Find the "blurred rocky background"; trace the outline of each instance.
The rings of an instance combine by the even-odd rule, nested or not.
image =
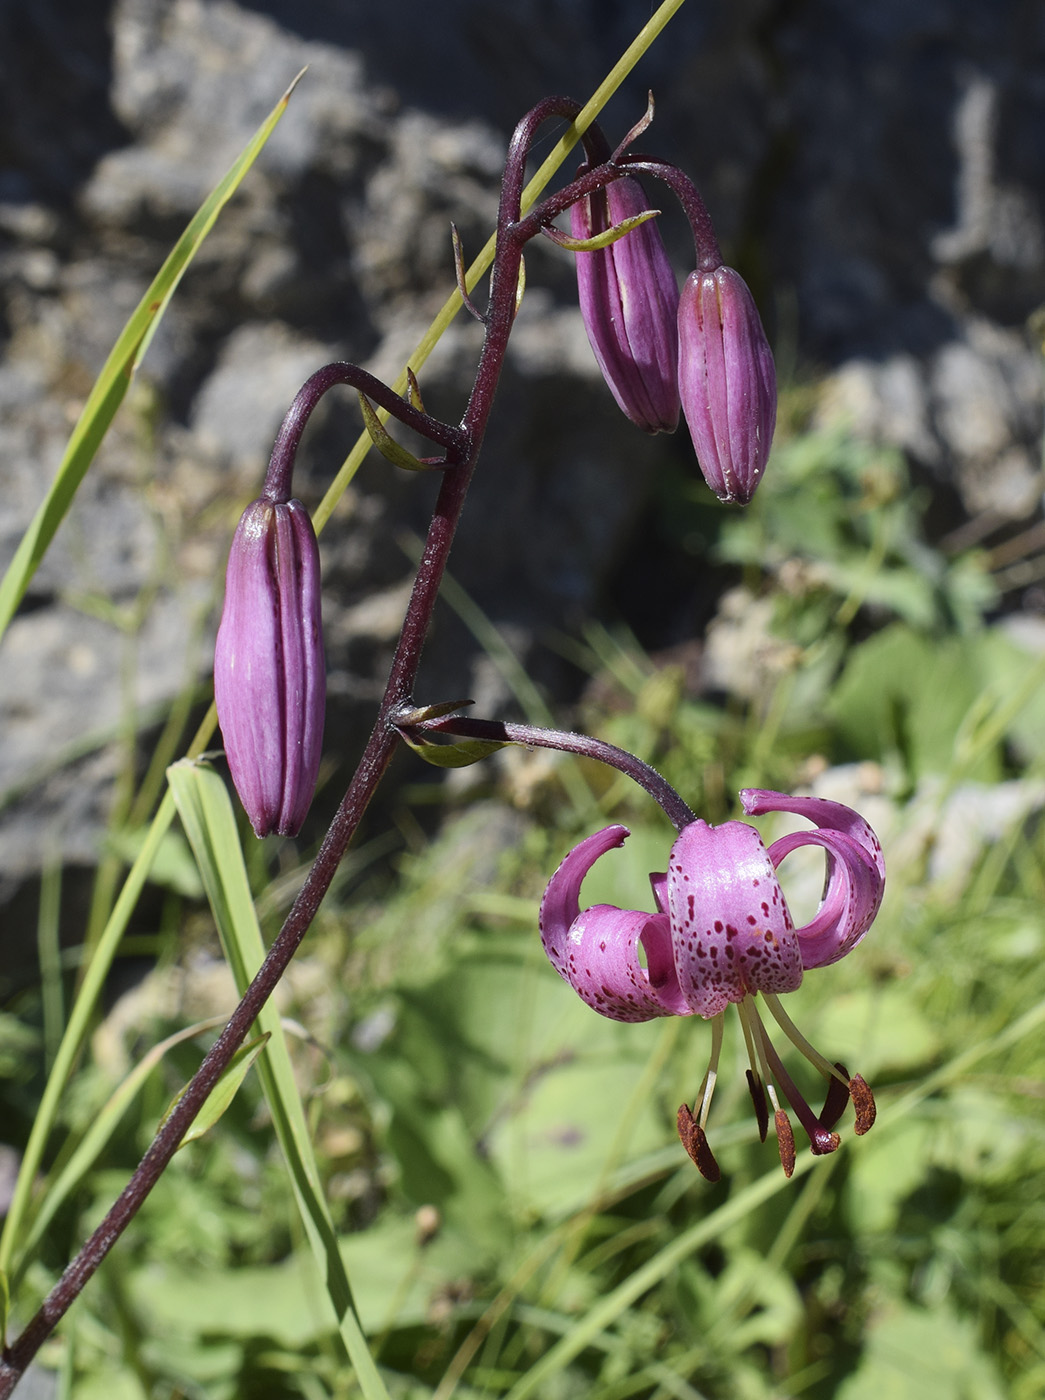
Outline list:
[[[0,566],[6,566],[53,473],[76,415],[121,326],[192,213],[299,69],[309,67],[277,132],[185,278],[112,432],[0,649],[0,918],[32,918],[25,894],[48,861],[93,867],[119,768],[120,725],[158,726],[175,696],[203,707],[225,550],[239,509],[255,494],[275,429],[298,385],[328,359],[349,358],[391,378],[453,286],[449,220],[473,255],[491,232],[505,143],[518,116],[549,92],[587,97],[648,16],[649,6],[616,0],[401,0],[396,6],[341,0],[0,0]],[[1045,9],[1035,0],[804,0],[689,0],[604,114],[616,141],[656,95],[658,115],[643,147],[685,166],[703,188],[728,258],[748,276],[775,344],[782,381],[809,421],[842,421],[905,452],[939,535],[997,550],[1010,566],[1004,607],[1041,612],[1042,328],[1032,318],[1045,301]],[[673,530],[665,495],[696,474],[687,437],[647,439],[621,419],[594,366],[579,320],[569,255],[542,246],[528,258],[528,290],[452,572],[557,701],[569,701],[585,682],[554,641],[590,617],[630,626],[645,649],[693,655],[729,576],[708,563],[708,530]],[[426,521],[433,485],[368,461],[323,539],[332,761],[348,766],[372,715],[410,578],[409,548]],[[429,648],[426,698],[475,694],[487,713],[512,707],[509,689],[464,625],[446,609]],[[298,494],[314,505],[360,429],[352,396],[331,394],[303,449]],[[420,376],[428,409],[456,419],[465,401],[480,335],[462,316]],[[682,218],[667,211],[661,225],[681,275],[693,261]]]

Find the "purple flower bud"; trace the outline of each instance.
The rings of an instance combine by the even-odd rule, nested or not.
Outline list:
[[[214,675],[215,699],[233,782],[257,835],[297,833],[312,801],[321,753],[325,700],[325,681],[318,546],[309,515],[297,499],[281,504],[262,497],[246,509],[235,532],[227,568],[225,601],[216,644]]]
[[[646,221],[604,249],[576,254],[579,302],[589,341],[604,377],[621,409],[632,421],[650,433],[676,430],[680,404],[677,377],[677,282],[654,219]],[[649,208],[639,182],[626,176],[570,207],[571,231],[574,238],[589,238]]]
[[[753,496],[768,458],[776,420],[776,379],[772,354],[751,293],[738,272],[721,265],[712,272],[692,272],[684,286],[678,308],[679,344],[678,377],[683,409],[701,469],[710,488],[725,502],[747,503]]]

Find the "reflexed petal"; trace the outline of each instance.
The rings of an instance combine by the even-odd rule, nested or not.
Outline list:
[[[745,812],[750,815],[761,815],[771,811],[786,811],[809,820],[817,827],[840,831],[863,847],[872,860],[883,883],[885,878],[885,867],[880,843],[870,826],[857,812],[845,805],[831,800],[812,797],[800,797],[768,790],[746,789],[739,794]]]
[[[845,805],[825,799],[797,797],[763,790],[746,790],[740,794],[745,811],[755,816],[773,810],[787,811],[817,823],[819,830],[795,833],[772,843],[768,854],[775,868],[789,852],[803,845],[819,845],[827,851],[827,875],[823,898],[816,917],[798,931],[804,969],[831,964],[844,956],[857,945],[869,929],[879,909],[884,891],[885,869],[880,843],[868,824],[857,813]]]
[[[657,908],[661,913],[668,913],[667,873],[650,873],[650,882]]]
[[[670,923],[665,915],[622,910],[604,904],[579,912],[580,884],[596,859],[610,849],[622,844],[628,830],[614,825],[586,839],[569,853],[550,882],[541,905],[540,924],[542,943],[555,968],[591,1008],[610,1018],[622,1021],[641,1021],[669,1014],[689,1014],[677,984],[671,949]],[[646,954],[649,972],[642,967],[638,951],[640,940]]]
[[[767,852],[756,830],[743,822],[728,822],[714,828],[699,820],[683,829],[672,848],[668,874],[669,903],[679,984],[688,1006],[707,1019],[718,1014],[731,1002],[739,1002],[749,993],[760,991],[780,992],[793,990],[802,982],[802,962],[792,922]]]
[[[559,950],[564,944],[570,926],[580,913],[579,895],[583,880],[598,858],[615,847],[621,847],[630,832],[624,825],[616,824],[595,833],[578,844],[565,856],[549,882],[542,900],[539,919],[542,940],[548,952],[549,941]],[[549,951],[549,956],[555,961],[554,955]]]
[[[653,987],[638,958],[637,947],[640,938],[646,947],[652,945],[668,955],[657,960],[662,973],[666,971],[674,983],[674,969],[670,959],[670,932],[667,916],[620,909],[606,905],[596,905],[580,914],[570,927],[567,938],[557,947],[547,938],[543,943],[555,968],[589,1006],[601,1014],[617,1021],[638,1022],[660,1016],[688,1013],[670,982],[666,988],[667,998]]]
[[[774,865],[778,867],[787,854],[801,846],[821,846],[827,853],[827,877],[820,907],[813,920],[796,930],[804,969],[828,965],[841,959],[860,942],[872,924],[881,901],[882,882],[874,863],[864,848],[840,832],[820,831],[791,833],[770,845],[769,856]]]

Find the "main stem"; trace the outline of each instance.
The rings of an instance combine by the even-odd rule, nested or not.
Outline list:
[[[502,187],[486,333],[474,384],[459,430],[446,429],[447,464],[377,719],[355,773],[296,900],[253,981],[114,1205],[71,1263],[20,1336],[0,1355],[0,1400],[9,1397],[32,1358],[82,1290],[134,1216],[176,1152],[181,1141],[282,976],[311,923],[399,741],[393,717],[410,698],[448,557],[488,422],[514,316],[522,247],[531,232],[521,233],[519,221],[526,157],[537,127],[551,115],[573,119],[580,107],[568,99],[550,98],[521,120],[510,146]],[[349,382],[346,374],[321,372],[310,381],[307,416],[325,382]],[[295,448],[304,419],[296,420],[284,428]],[[379,403],[390,392],[375,381],[365,384]]]

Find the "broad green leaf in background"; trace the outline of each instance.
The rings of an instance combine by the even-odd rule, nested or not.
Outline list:
[[[1005,1393],[992,1361],[977,1345],[975,1323],[957,1318],[945,1305],[931,1310],[908,1306],[890,1310],[871,1320],[864,1355],[855,1375],[844,1382],[837,1393],[837,1400],[954,1400],[1001,1400]]]
[[[931,773],[963,780],[998,781],[1002,774],[1001,742],[1010,737],[1028,754],[1040,753],[1045,739],[1045,702],[1042,698],[1042,659],[1021,648],[1000,627],[933,641],[901,623],[894,623],[853,649],[826,708],[854,757],[880,759],[898,753],[912,781]]]
[[[176,288],[207,234],[261,151],[285,111],[299,74],[190,222],[123,329],[98,378],[79,417],[51,487],[24,536],[0,585],[0,638],[5,631],[54,536],[121,403]]]

